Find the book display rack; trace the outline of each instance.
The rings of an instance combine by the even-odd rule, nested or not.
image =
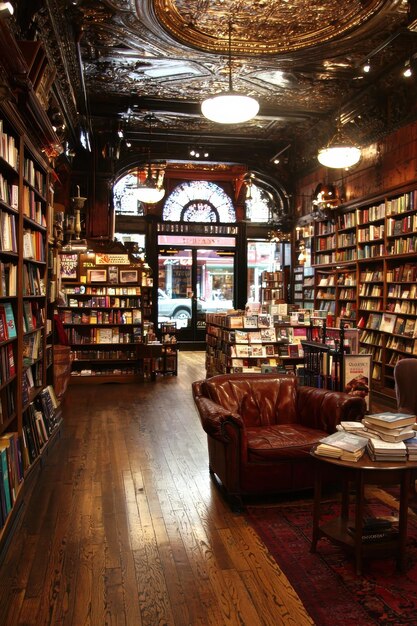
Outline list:
[[[142,344],[144,336],[144,325],[152,308],[152,284],[147,267],[144,263],[131,260],[128,254],[93,253],[61,255],[62,292],[66,301],[58,306],[59,316],[64,327],[73,356],[71,375],[71,381],[79,383],[93,382],[130,382],[144,380],[143,359],[138,356],[138,345]]]
[[[257,372],[266,373],[275,371],[285,373],[294,372],[297,365],[303,364],[303,356],[301,350],[302,340],[307,338],[308,327],[304,325],[293,326],[286,322],[274,323],[269,314],[253,314],[245,315],[243,311],[230,314],[219,313],[207,314],[206,343],[206,368],[207,376],[223,373]]]
[[[40,467],[39,461],[60,430],[61,412],[52,384],[52,350],[48,340],[52,329],[51,314],[48,310],[49,284],[47,277],[47,263],[49,243],[48,222],[50,214],[53,173],[43,155],[39,153],[24,131],[24,125],[14,110],[5,105],[0,111],[0,380],[0,542],[12,524],[11,520],[28,474]]]
[[[417,190],[406,190],[379,198],[372,202],[363,203],[348,207],[339,207],[333,221],[326,220],[315,224],[315,247],[313,261],[316,275],[315,288],[315,308],[334,312],[337,321],[342,320],[356,325],[361,329],[360,340],[360,352],[372,354],[372,370],[373,388],[385,395],[394,397],[394,383],[393,370],[399,359],[417,355],[417,293],[415,284],[417,277]]]

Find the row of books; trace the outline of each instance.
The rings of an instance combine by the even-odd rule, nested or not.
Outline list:
[[[59,314],[61,319],[64,324],[141,324],[142,318],[142,314],[141,309],[114,309],[107,311],[91,309],[91,310],[81,312],[68,309],[61,309]]]
[[[0,297],[9,296],[17,296],[17,264],[12,262],[0,262]]]
[[[23,267],[23,296],[32,296],[45,295],[45,284],[41,276],[39,268],[36,265],[32,264],[25,263]]]
[[[371,222],[377,221],[385,218],[385,204],[384,202],[380,204],[366,208],[362,208],[357,210],[357,221],[358,225],[363,225],[367,224]]]
[[[10,213],[6,211],[0,210],[0,251],[5,252],[17,252],[16,220],[15,215]]]
[[[22,444],[22,450],[23,466],[25,470],[37,459],[39,455],[58,425],[59,421],[59,414],[58,410],[59,404],[52,385],[49,385],[43,389],[41,393],[37,396],[36,400],[30,403],[23,414]]]
[[[384,238],[384,225],[370,225],[363,228],[358,229],[358,243],[365,243],[369,241],[374,241],[379,240]]]
[[[14,348],[12,343],[8,343],[0,347],[0,387],[7,383],[15,376],[16,372],[16,368],[14,354]]]
[[[123,344],[134,343],[142,343],[142,329],[140,325],[133,328],[133,332],[122,332],[118,326],[114,326],[109,328],[88,328],[86,327],[81,330],[73,328],[67,328],[66,333],[70,344],[103,344],[107,343],[112,344],[125,343]]]
[[[65,287],[64,292],[69,295],[73,294],[76,295],[81,294],[103,296],[141,296],[141,286],[123,286],[118,287],[110,286],[95,286],[77,285],[79,286]]]
[[[387,236],[399,236],[403,234],[411,233],[417,231],[417,215],[409,215],[401,219],[391,219],[387,220]]]
[[[392,282],[404,283],[408,282],[412,283],[417,280],[417,264],[413,263],[406,263],[394,268],[387,269],[386,278],[387,283]]]
[[[25,230],[23,236],[23,255],[24,259],[30,260],[32,259],[41,262],[45,262],[45,253],[44,238],[41,232],[29,230]]]
[[[24,215],[42,226],[46,227],[46,219],[45,212],[44,203],[37,199],[34,191],[28,187],[24,186],[23,191],[23,199],[22,203],[23,211]]]
[[[87,299],[75,298],[68,298],[67,306],[74,308],[140,308],[141,304],[141,299],[139,297],[98,296],[88,297],[86,293]]]
[[[24,158],[24,170],[23,175],[27,182],[33,187],[43,196],[45,196],[46,190],[46,178],[43,172],[37,169],[33,161],[28,158]]]
[[[117,367],[109,368],[111,367],[102,368],[90,368],[79,370],[71,370],[71,377],[100,377],[111,376],[132,375],[141,376],[143,372],[138,365],[133,366]]]
[[[19,152],[16,143],[15,137],[9,134],[7,134],[3,128],[3,121],[4,120],[0,119],[0,158],[4,159],[10,166],[17,170],[19,159]]]
[[[12,184],[5,178],[0,174],[0,200],[6,204],[10,207],[16,210],[18,209],[18,205],[19,191],[18,185]]]
[[[25,300],[23,303],[23,326],[24,332],[29,332],[38,328],[44,325],[45,321],[45,308],[39,302],[30,300]]]

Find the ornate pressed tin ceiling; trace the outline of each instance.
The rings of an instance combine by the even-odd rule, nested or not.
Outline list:
[[[58,66],[61,97],[77,101],[78,109],[101,142],[112,141],[121,126],[131,147],[122,144],[122,158],[127,161],[145,149],[149,134],[144,119],[151,110],[156,116],[152,153],[160,159],[189,159],[189,145],[208,146],[211,159],[253,163],[270,168],[274,156],[281,152],[298,163],[299,154],[313,154],[334,130],[335,119],[338,114],[355,139],[362,142],[380,135],[414,113],[415,85],[412,80],[407,85],[399,74],[405,60],[417,50],[417,36],[410,25],[416,17],[406,0],[44,0],[48,12],[34,10],[34,20],[47,36],[50,52]],[[260,112],[255,119],[245,124],[224,128],[203,118],[199,104],[207,96],[227,88],[228,56],[228,21],[232,22],[232,69],[234,89],[255,97],[260,101]],[[371,58],[372,71],[365,75],[360,68],[367,58]],[[64,44],[58,48],[53,42],[53,34]],[[64,80],[73,87],[65,94]]]

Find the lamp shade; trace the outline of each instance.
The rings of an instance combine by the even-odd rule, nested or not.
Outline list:
[[[330,168],[347,168],[357,164],[361,157],[361,151],[358,147],[354,145],[339,131],[324,148],[321,149],[318,154],[318,161],[323,165]]]
[[[141,184],[139,184],[136,190],[137,199],[145,204],[154,204],[160,201],[164,197],[165,193],[165,188],[156,186],[155,182],[148,178]]]
[[[246,122],[256,116],[259,110],[259,103],[252,97],[240,94],[230,90],[208,98],[201,103],[201,111],[206,118],[212,121],[222,124],[234,124]]]

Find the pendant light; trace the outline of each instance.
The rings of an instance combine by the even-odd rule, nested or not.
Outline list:
[[[214,96],[206,99],[201,103],[201,111],[206,118],[212,121],[222,124],[234,124],[246,122],[256,116],[259,110],[259,104],[255,98],[238,93],[233,90],[232,81],[231,44],[231,36],[232,24],[229,20],[228,51],[228,69],[229,89]]]
[[[163,181],[159,175],[155,178],[152,173],[151,162],[151,145],[152,123],[155,118],[152,113],[143,118],[149,123],[149,131],[150,135],[148,151],[148,162],[147,166],[146,177],[143,182],[139,182],[136,191],[137,200],[145,204],[154,204],[160,201],[165,196],[165,190],[162,185]]]
[[[327,167],[336,169],[341,168],[346,169],[358,163],[361,157],[361,150],[350,141],[343,132],[342,128],[339,126],[336,133],[328,143],[327,145],[320,150],[317,156],[319,163]]]

